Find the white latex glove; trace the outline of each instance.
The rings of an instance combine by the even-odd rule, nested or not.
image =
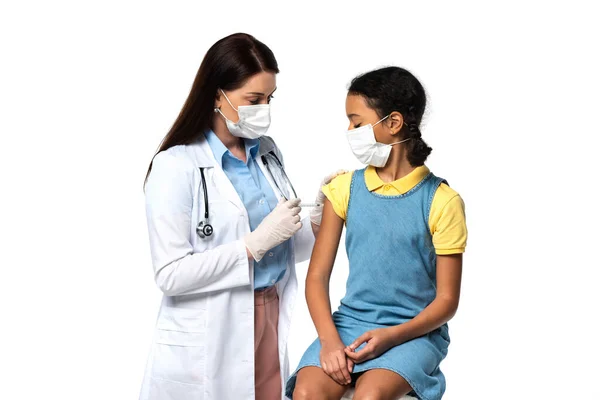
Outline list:
[[[256,229],[244,237],[245,245],[256,261],[260,261],[266,252],[289,239],[302,227],[301,219],[299,215],[302,207],[299,207],[300,199],[291,199],[287,201],[281,199],[276,207],[271,213],[266,216]]]
[[[323,211],[323,207],[325,200],[325,196],[322,190],[322,186],[329,184],[336,176],[344,174],[349,171],[343,170],[339,170],[334,173],[329,175],[324,178],[319,187],[319,191],[315,200],[316,206],[312,208],[310,214],[310,218],[311,222],[315,224],[320,226],[322,218]]]

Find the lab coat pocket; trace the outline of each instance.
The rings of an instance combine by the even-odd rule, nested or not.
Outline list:
[[[173,392],[179,383],[183,394],[190,390],[189,385],[200,385],[204,384],[205,366],[205,309],[184,309],[173,307],[164,307],[157,323],[154,360],[152,371],[152,376],[154,380],[154,385],[163,385],[166,391]],[[178,399],[188,399],[184,396],[174,396]]]
[[[201,385],[192,385],[152,378],[150,382],[150,388],[148,400],[205,400],[204,394],[205,388]]]

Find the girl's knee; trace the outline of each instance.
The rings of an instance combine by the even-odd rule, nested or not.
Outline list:
[[[322,398],[322,394],[315,385],[308,384],[303,381],[298,381],[293,392],[293,400],[305,400],[318,399]]]
[[[337,394],[329,393],[326,387],[321,386],[315,382],[311,382],[310,380],[306,380],[302,381],[298,381],[294,390],[292,400],[339,400],[344,394],[337,396]]]
[[[356,400],[388,400],[385,391],[373,385],[362,385],[361,387],[357,387],[353,399]]]
[[[396,400],[413,390],[404,378],[394,372],[386,370],[376,370],[367,371],[358,379],[354,397],[355,400]]]

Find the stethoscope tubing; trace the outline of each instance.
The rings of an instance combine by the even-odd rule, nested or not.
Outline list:
[[[206,183],[206,179],[204,173],[204,168],[200,167],[201,178],[202,182],[204,202],[205,209],[204,216],[204,220],[199,223],[196,230],[200,237],[203,238],[211,236],[214,230],[211,224],[209,224],[209,210],[208,191]],[[266,168],[280,194],[286,201],[289,200],[285,195],[281,189],[278,182],[270,168],[266,155],[271,155],[276,161],[287,183],[291,189],[296,199],[297,198],[297,194],[278,157],[272,151],[261,156],[262,161]],[[305,203],[300,206],[309,207],[317,207],[322,205],[314,203]]]

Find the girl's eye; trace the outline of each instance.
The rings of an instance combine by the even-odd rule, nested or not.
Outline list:
[[[259,101],[259,99],[254,99],[256,100],[249,100],[249,102],[253,105],[257,105]]]
[[[362,125],[359,123],[357,124],[355,124],[354,127],[356,129],[360,127]]]
[[[271,94],[268,98],[268,103],[270,103],[273,98],[274,100],[274,96],[272,95]]]

